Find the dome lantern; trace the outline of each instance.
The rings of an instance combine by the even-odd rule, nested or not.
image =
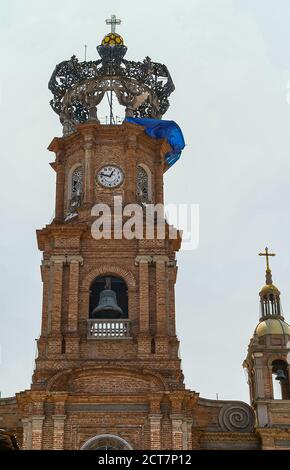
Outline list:
[[[260,321],[270,318],[275,318],[279,319],[284,320],[282,313],[281,305],[280,300],[280,292],[278,288],[273,284],[272,273],[269,264],[269,257],[276,255],[273,253],[269,253],[268,247],[265,248],[265,253],[260,253],[259,256],[266,256],[266,283],[259,293],[260,298],[261,312],[261,316]]]

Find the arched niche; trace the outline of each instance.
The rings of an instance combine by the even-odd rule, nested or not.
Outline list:
[[[137,197],[140,202],[145,204],[147,203],[151,203],[153,202],[152,191],[152,174],[149,168],[145,164],[141,163],[137,165],[136,178],[136,187]]]
[[[133,450],[132,446],[126,441],[122,438],[118,436],[110,434],[101,434],[103,435],[98,435],[91,438],[82,445],[80,450]]]
[[[84,174],[83,167],[81,163],[77,163],[71,167],[68,173],[67,180],[67,204],[68,212],[72,213],[75,209],[81,205],[83,194]]]

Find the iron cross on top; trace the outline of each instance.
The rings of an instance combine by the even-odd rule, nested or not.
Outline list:
[[[265,253],[259,253],[259,256],[265,256],[266,258],[266,269],[269,270],[270,270],[269,263],[269,258],[270,256],[274,256],[277,255],[273,253],[269,253],[268,248],[267,246],[265,249]]]
[[[117,15],[111,15],[111,17],[110,19],[106,19],[106,24],[111,25],[111,33],[115,33],[116,31],[116,25],[120,25],[121,23],[121,19],[117,19],[116,16]]]

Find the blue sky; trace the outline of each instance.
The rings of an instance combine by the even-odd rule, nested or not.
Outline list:
[[[186,385],[205,397],[212,398],[248,400],[248,390],[242,366],[249,340],[258,321],[258,292],[264,281],[264,262],[256,255],[267,245],[278,254],[272,262],[274,279],[281,291],[285,316],[290,321],[290,232],[289,211],[290,189],[290,107],[286,102],[287,83],[290,79],[290,4],[285,0],[168,0],[140,2],[111,0],[109,5],[93,0],[1,2],[0,31],[1,70],[0,79],[1,92],[0,119],[2,133],[1,152],[2,177],[1,182],[1,286],[0,299],[1,317],[0,340],[1,344],[0,389],[4,397],[29,387],[32,370],[35,340],[39,334],[41,307],[40,254],[37,250],[35,230],[50,222],[54,208],[54,174],[48,164],[54,157],[46,149],[53,137],[62,134],[59,122],[49,105],[50,94],[46,86],[55,65],[75,54],[83,59],[84,44],[88,44],[88,59],[97,57],[95,48],[107,31],[104,19],[115,13],[124,20],[120,29],[128,47],[127,57],[140,60],[147,56],[168,66],[176,86],[166,118],[175,120],[183,129],[187,146],[180,161],[165,175],[166,202],[196,203],[200,205],[200,244],[197,250],[178,254],[179,267],[176,297],[176,313]]]

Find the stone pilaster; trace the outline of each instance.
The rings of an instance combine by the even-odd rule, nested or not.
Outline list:
[[[193,419],[192,418],[188,418],[186,419],[187,433],[187,450],[192,450],[193,448],[192,430],[193,423]]]
[[[183,450],[183,441],[184,439],[183,434],[184,430],[183,425],[183,419],[182,415],[171,415],[172,431],[172,449],[175,450]]]
[[[28,418],[24,418],[22,419],[23,431],[23,440],[22,449],[25,450],[29,450],[31,447],[31,435],[32,429],[31,420]]]
[[[264,384],[263,371],[264,367],[262,366],[256,365],[254,369],[255,379],[255,399],[260,398],[264,398],[265,396]]]

